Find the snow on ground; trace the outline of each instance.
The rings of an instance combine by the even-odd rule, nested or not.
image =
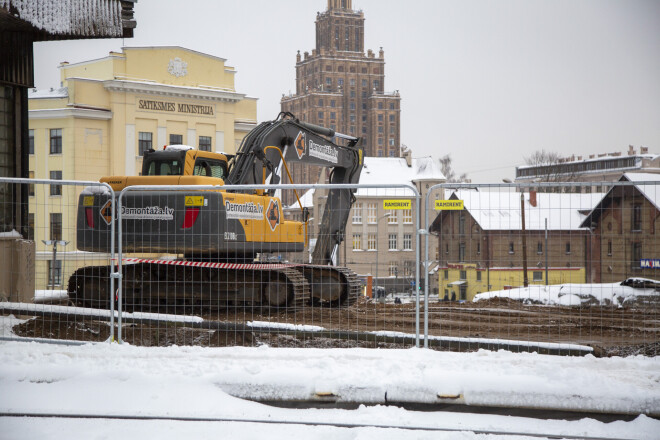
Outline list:
[[[580,408],[584,410],[660,415],[660,358],[626,358],[564,357],[498,352],[455,353],[426,350],[330,349],[166,347],[150,348],[106,343],[71,346],[25,342],[0,342],[0,412],[6,414],[51,414],[194,418],[198,421],[64,419],[3,417],[0,438],[113,438],[138,439],[218,438],[288,439],[298,437],[338,439],[483,438],[469,431],[484,430],[614,438],[656,439],[660,421],[641,414],[629,422],[604,423],[588,418],[572,421],[476,414],[412,411],[390,406],[360,406],[357,410],[275,408],[241,398],[276,399],[309,399],[331,393],[346,401],[355,400],[376,403],[387,401],[438,402],[438,395],[456,397],[469,405],[516,406],[543,408]],[[349,425],[395,425],[403,428],[310,426],[325,423],[341,423]],[[415,431],[414,427],[451,429],[463,432]],[[255,423],[260,419],[279,424]],[[519,435],[506,438],[529,438]]]
[[[660,291],[656,288],[651,287],[647,288],[631,287],[622,283],[605,283],[601,284],[577,284],[539,285],[496,291],[486,292],[475,295],[474,302],[498,297],[536,304],[571,306],[579,306],[586,303],[592,304],[622,306],[626,303],[638,299],[639,297],[660,296]],[[660,285],[659,281],[640,279],[629,279],[623,283],[641,282],[646,281],[650,285]]]

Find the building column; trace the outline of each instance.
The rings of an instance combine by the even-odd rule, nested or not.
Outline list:
[[[133,176],[137,174],[135,172],[136,168],[136,154],[135,150],[136,128],[135,124],[126,124],[125,133],[125,176]]]

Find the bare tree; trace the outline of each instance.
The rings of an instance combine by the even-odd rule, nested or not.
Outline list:
[[[577,177],[576,173],[571,171],[569,167],[565,166],[562,162],[559,153],[546,151],[544,149],[533,152],[530,156],[524,158],[526,165],[534,167],[533,172],[536,181],[541,182],[566,182],[575,181]]]
[[[451,183],[469,182],[469,180],[466,173],[462,173],[457,177],[452,167],[452,159],[450,154],[448,154],[439,159],[441,170],[446,179],[446,182]]]

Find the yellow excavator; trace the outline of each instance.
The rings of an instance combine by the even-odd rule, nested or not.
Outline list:
[[[178,259],[129,258],[122,269],[123,305],[127,310],[148,309],[157,306],[188,306],[198,310],[242,303],[258,304],[273,307],[290,307],[304,304],[342,306],[353,304],[360,294],[360,282],[356,274],[346,268],[332,265],[332,255],[344,238],[345,227],[354,198],[354,189],[330,189],[310,264],[270,264],[255,261],[255,256],[271,253],[301,252],[305,248],[309,213],[301,206],[303,222],[284,220],[281,199],[276,196],[276,190],[224,190],[222,185],[280,184],[282,171],[288,172],[288,164],[297,163],[330,168],[330,183],[358,183],[363,163],[363,149],[357,145],[360,139],[297,120],[291,113],[281,113],[275,120],[261,123],[244,138],[236,155],[201,151],[183,145],[170,145],[161,150],[144,152],[141,176],[104,177],[99,180],[109,184],[116,193],[131,185],[177,185],[179,190],[126,191],[122,199],[121,213],[122,229],[122,253],[174,254]],[[77,225],[77,248],[82,251],[110,252],[111,194],[89,186],[79,197]],[[109,279],[113,266],[88,266],[76,270],[69,279],[68,292],[71,299],[79,306],[102,308],[110,307]],[[219,189],[197,190],[193,185],[214,185]]]

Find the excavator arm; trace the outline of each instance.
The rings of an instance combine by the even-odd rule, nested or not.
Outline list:
[[[299,121],[291,113],[280,113],[277,119],[260,124],[245,137],[230,168],[226,183],[231,184],[259,184],[267,182],[274,184],[280,183],[280,177],[277,173],[283,158],[288,164],[301,163],[307,165],[331,168],[330,184],[358,184],[363,162],[363,149],[358,146],[359,138],[336,133],[330,129]],[[324,209],[320,228],[312,258],[313,264],[330,264],[335,249],[345,238],[345,227],[354,200],[353,189],[330,189]],[[339,145],[325,138],[343,139],[347,145]],[[271,196],[275,190],[270,190]]]

